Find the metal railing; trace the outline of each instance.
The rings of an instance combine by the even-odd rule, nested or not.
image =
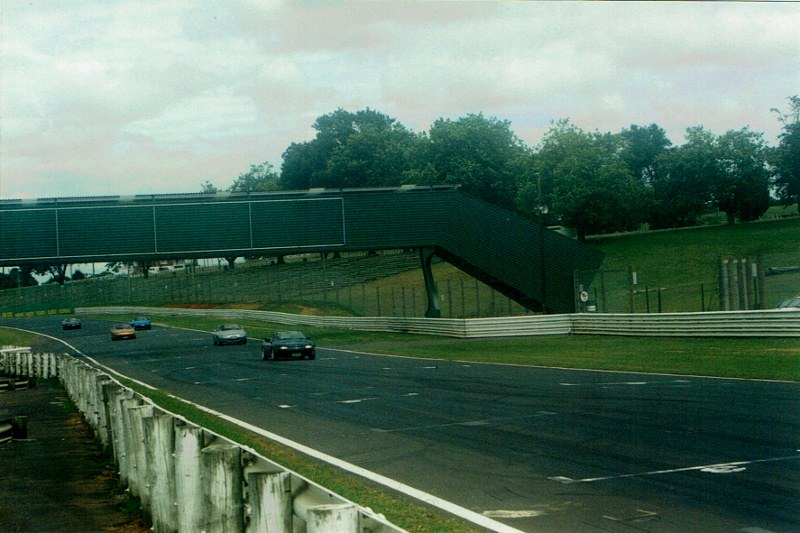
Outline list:
[[[263,311],[228,309],[207,309],[203,310],[153,307],[99,307],[95,308],[77,308],[75,313],[84,314],[122,313],[161,316],[215,317],[224,320],[252,320],[297,326],[329,327],[367,331],[399,332],[435,335],[459,338],[544,335],[603,335],[717,337],[800,337],[800,310],[781,310],[777,309],[745,311],[647,314],[601,314],[537,315],[468,319],[457,319],[311,316]]]

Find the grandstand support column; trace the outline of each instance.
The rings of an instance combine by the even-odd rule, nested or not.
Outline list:
[[[428,318],[441,318],[441,311],[438,292],[436,286],[431,267],[431,263],[435,253],[434,247],[420,247],[420,254],[421,264],[425,283],[427,298],[427,309],[425,315]]]

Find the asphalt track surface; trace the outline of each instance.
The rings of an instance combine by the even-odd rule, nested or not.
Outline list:
[[[800,531],[800,384],[795,383],[536,368],[380,356],[318,347],[316,361],[261,361],[257,339],[244,346],[212,347],[210,333],[161,327],[139,332],[136,340],[110,342],[109,322],[86,319],[82,330],[62,332],[59,319],[4,319],[1,323],[62,338],[83,353],[125,375],[403,483],[520,530],[534,532],[740,532],[755,533]],[[642,350],[658,340],[642,340]]]

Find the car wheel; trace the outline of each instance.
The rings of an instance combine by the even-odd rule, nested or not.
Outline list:
[[[315,358],[315,352],[311,352],[309,356],[308,357],[309,360],[314,360]]]
[[[242,339],[240,342],[241,345],[246,345],[247,343],[247,339],[245,338],[246,339]]]
[[[214,346],[218,346],[219,344],[219,342],[217,338],[215,336],[213,339],[213,344]]]

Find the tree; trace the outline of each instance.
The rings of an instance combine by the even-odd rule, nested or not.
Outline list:
[[[462,186],[460,190],[507,209],[516,209],[516,199],[521,185],[529,181],[532,174],[532,152],[511,130],[509,121],[486,117],[480,114],[470,114],[455,121],[448,119],[438,119],[431,127],[427,137],[420,138],[427,144],[417,165],[418,170],[413,177],[422,180],[419,184],[456,184]]]
[[[800,213],[800,97],[796,95],[788,98],[790,103],[790,110],[788,114],[784,114],[776,109],[772,109],[778,116],[779,121],[783,124],[783,131],[779,137],[779,143],[770,155],[770,160],[775,170],[774,183],[775,191],[779,199],[785,205],[797,204],[798,213]]]
[[[696,224],[699,216],[708,210],[712,200],[711,193],[711,185],[719,180],[719,168],[717,164],[717,140],[714,134],[699,126],[687,129],[685,144],[666,151],[656,159],[651,182],[653,205],[648,219],[653,229],[688,226]]]
[[[655,124],[644,127],[633,125],[628,129],[623,129],[620,135],[623,140],[623,144],[621,156],[626,162],[633,176],[646,184],[651,184],[656,176],[656,167],[658,159],[664,154],[672,144],[663,129]]]
[[[300,190],[316,187],[333,188],[399,185],[404,173],[413,166],[410,156],[416,136],[393,118],[368,108],[354,113],[341,109],[320,117],[313,123],[317,133],[312,141],[291,144],[284,153],[280,182],[283,189]]]
[[[213,194],[218,192],[220,190],[209,181],[207,179],[201,186],[201,193],[208,194]]]
[[[762,134],[751,131],[746,127],[739,131],[730,130],[718,138],[717,162],[719,169],[717,180],[712,185],[712,199],[720,210],[726,213],[728,224],[734,224],[736,219],[747,221],[757,220],[769,208],[769,187],[772,176],[767,162],[768,149]]]
[[[229,187],[228,191],[233,192],[266,192],[279,190],[279,178],[271,163],[267,162],[257,164],[252,164],[249,171],[241,174],[234,180],[233,184]]]
[[[63,286],[67,278],[66,273],[68,264],[64,263],[60,263],[58,264],[44,264],[34,265],[32,268],[33,272],[39,275],[45,276],[46,275],[51,275],[51,281]]]
[[[5,289],[12,289],[31,286],[38,286],[38,281],[32,276],[32,267],[28,266],[10,268],[9,273],[0,273],[0,290]]]
[[[536,154],[534,165],[538,198],[535,204],[522,207],[529,213],[539,205],[548,207],[548,221],[561,223],[574,228],[581,240],[588,234],[635,229],[643,221],[647,194],[643,184],[633,177],[626,162],[620,157],[622,138],[616,135],[585,132],[567,120],[560,120],[554,124],[545,136]],[[530,186],[526,190],[531,197]]]

